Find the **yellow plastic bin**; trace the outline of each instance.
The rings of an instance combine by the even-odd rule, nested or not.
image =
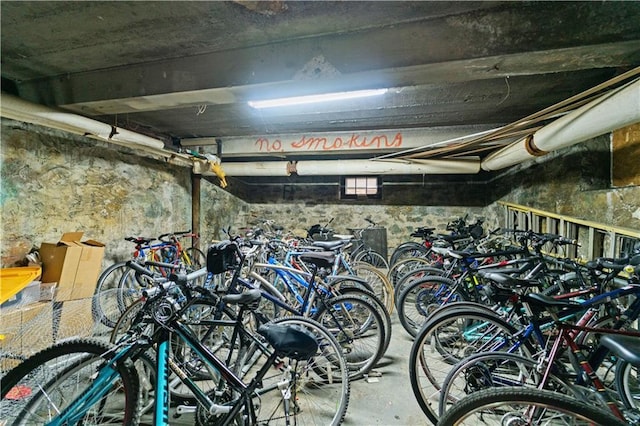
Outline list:
[[[0,268],[0,305],[10,300],[20,293],[24,289],[41,275],[41,266],[30,266],[28,267]]]

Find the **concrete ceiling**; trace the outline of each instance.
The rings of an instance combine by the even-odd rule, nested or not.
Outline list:
[[[407,145],[350,152],[322,149],[299,152],[274,152],[256,148],[257,141],[280,142],[286,138],[299,140],[307,135],[354,135],[411,134],[415,145],[424,145],[515,122],[640,66],[640,2],[469,2],[233,1],[120,2],[1,1],[2,91],[34,103],[59,108],[162,140],[170,151],[183,147],[221,154],[224,160],[324,158],[366,158],[411,147]],[[373,98],[293,107],[256,110],[247,105],[248,100],[371,88],[389,88],[386,94]],[[484,156],[501,146],[500,142],[458,153]]]

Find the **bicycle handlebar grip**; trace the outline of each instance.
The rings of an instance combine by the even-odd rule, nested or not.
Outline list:
[[[564,237],[560,237],[557,242],[559,244],[569,244],[573,245],[580,246],[580,245],[576,239],[569,239]]]

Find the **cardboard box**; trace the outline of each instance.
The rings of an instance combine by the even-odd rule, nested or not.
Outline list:
[[[102,260],[104,255],[105,247],[103,243],[92,240],[81,241],[84,232],[73,232],[64,234],[58,243],[42,243],[39,251],[43,266],[42,282],[47,283],[58,282],[56,300],[60,301],[80,299],[93,296],[98,277],[102,268]]]

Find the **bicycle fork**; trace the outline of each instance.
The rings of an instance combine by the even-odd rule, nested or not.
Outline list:
[[[110,392],[120,376],[116,367],[116,363],[119,357],[116,357],[100,369],[95,379],[87,390],[47,425],[50,426],[59,426],[71,424],[78,424],[85,416],[88,410],[96,404]]]

